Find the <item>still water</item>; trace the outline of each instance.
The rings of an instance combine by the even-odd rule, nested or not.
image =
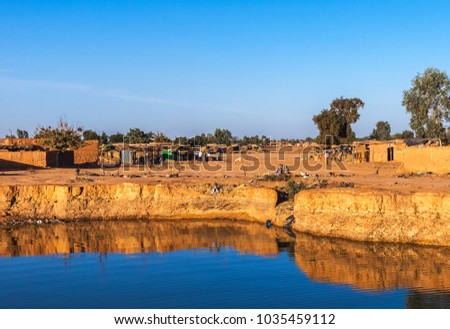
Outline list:
[[[106,221],[56,224],[0,226],[0,308],[295,308],[450,308],[450,248],[424,247],[407,245],[359,243],[292,233],[274,227],[267,229],[264,225],[234,221],[153,221]]]

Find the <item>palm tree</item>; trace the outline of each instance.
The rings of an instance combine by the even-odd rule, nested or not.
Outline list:
[[[170,142],[170,139],[162,132],[157,131],[153,136],[153,141],[156,142],[162,143],[163,142]]]

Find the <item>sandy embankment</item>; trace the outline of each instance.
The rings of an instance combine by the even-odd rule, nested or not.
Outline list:
[[[295,198],[295,216],[299,219],[294,226],[296,230],[324,236],[338,237],[362,241],[409,243],[450,246],[450,194],[446,192],[417,192],[405,193],[382,190],[358,189],[325,189],[301,191]]]
[[[238,219],[252,221],[261,221],[275,217],[275,208],[277,201],[277,193],[274,189],[266,188],[253,188],[244,186],[230,187],[223,187],[220,194],[212,195],[207,185],[148,185],[128,183],[109,185],[61,186],[56,185],[0,186],[0,214],[4,217],[42,219],[61,219],[65,220],[88,219],[203,219],[220,218]]]
[[[182,184],[173,185],[165,184],[151,185],[145,184],[123,183],[119,184],[103,185],[87,184],[83,186],[35,185],[0,186],[0,218],[7,220],[11,218],[32,219],[62,219],[66,220],[83,219],[205,219],[224,218],[251,221],[263,223],[270,218],[278,225],[282,225],[287,213],[284,202],[279,203],[277,190],[269,187],[242,185],[224,185],[220,194],[210,195],[210,188],[205,184],[190,185]],[[339,189],[315,189],[302,191],[296,195],[294,205],[295,223],[293,228],[298,231],[327,236],[341,237],[361,241],[376,241],[442,245],[450,245],[450,194],[445,192],[419,192],[403,193],[384,190],[361,188],[343,188]]]

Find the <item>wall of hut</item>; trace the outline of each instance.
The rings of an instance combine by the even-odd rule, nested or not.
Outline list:
[[[99,160],[99,142],[96,140],[89,140],[84,142],[84,146],[74,151],[74,164],[81,166],[96,166]]]
[[[450,146],[443,147],[410,147],[398,150],[397,150],[396,154],[397,160],[402,162],[401,170],[405,172],[431,172],[441,174],[445,174],[450,173]]]
[[[25,169],[29,167],[41,167],[43,168],[47,166],[47,156],[45,151],[19,151],[15,152],[5,151],[0,151],[0,169]]]
[[[73,151],[60,152],[56,151],[0,151],[0,170],[18,170],[36,167],[38,168],[55,167],[64,167],[73,166],[74,162],[74,155]]]

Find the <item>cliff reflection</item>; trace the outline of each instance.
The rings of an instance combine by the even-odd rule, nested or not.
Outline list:
[[[321,237],[315,237],[307,235],[298,235],[296,239],[295,256],[297,265],[314,281],[334,283],[347,284],[362,290],[389,290],[399,288],[406,288],[419,291],[430,290],[450,291],[450,248],[417,246],[411,245],[362,243]]]
[[[231,247],[240,252],[266,256],[275,255],[282,251],[287,252],[300,269],[314,281],[351,285],[357,289],[366,290],[386,290],[406,288],[417,293],[408,297],[410,304],[420,304],[420,292],[435,290],[446,293],[450,292],[450,248],[428,247],[407,245],[363,243],[299,234],[291,236],[281,229],[274,227],[267,229],[263,224],[227,221],[92,221],[86,222],[45,225],[26,225],[0,228],[0,256],[27,256],[53,254],[69,255],[78,252],[117,253],[164,252],[187,249],[206,249],[212,252],[219,252],[222,247]],[[438,303],[448,305],[448,294],[438,301]]]
[[[185,249],[208,248],[213,252],[218,251],[224,246],[229,246],[244,253],[251,253],[259,255],[273,255],[278,253],[280,248],[285,247],[286,243],[293,245],[293,239],[281,229],[267,229],[263,224],[225,221],[210,221],[106,221],[71,223],[47,225],[30,225],[16,226],[0,230],[0,256],[25,256],[55,254],[68,254],[76,252],[94,252],[107,253],[112,252],[125,253],[148,252],[165,252]]]

